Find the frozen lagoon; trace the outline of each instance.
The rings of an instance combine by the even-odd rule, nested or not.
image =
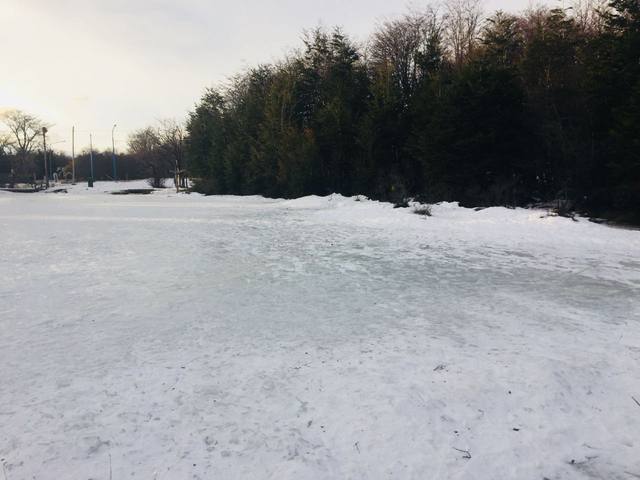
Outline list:
[[[300,479],[469,479],[510,478],[527,479],[640,478],[640,408],[631,397],[640,400],[640,232],[545,216],[541,211],[494,208],[478,212],[447,204],[433,207],[433,218],[423,218],[390,205],[339,197],[269,200],[258,197],[207,197],[161,192],[148,196],[112,196],[106,191],[132,186],[97,183],[93,192],[78,184],[66,194],[0,195],[0,456],[6,479],[182,479],[239,478]]]

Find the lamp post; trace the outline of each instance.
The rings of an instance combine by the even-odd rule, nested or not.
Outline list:
[[[75,184],[76,182],[75,173],[75,126],[73,126],[72,129],[72,184],[76,185]]]
[[[92,134],[90,134],[90,177],[88,182],[88,186],[92,188],[94,183],[94,172],[93,157],[92,138]]]
[[[117,182],[117,169],[116,165],[115,148],[114,135],[114,131],[117,125],[118,124],[114,124],[112,130],[112,154],[113,174],[113,180]]]
[[[44,158],[44,167],[45,171],[44,173],[46,185],[47,190],[49,187],[49,176],[48,167],[47,156],[46,135],[47,131],[48,131],[46,127],[42,127]]]

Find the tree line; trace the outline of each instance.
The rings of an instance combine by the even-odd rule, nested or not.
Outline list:
[[[175,185],[179,188],[187,188],[186,166],[184,140],[184,127],[174,120],[167,119],[158,121],[156,125],[146,127],[132,133],[127,140],[127,152],[116,152],[117,178],[121,180],[149,178],[151,186],[164,187],[166,178],[173,177]],[[50,126],[34,115],[18,110],[11,110],[0,116],[0,121],[6,128],[0,132],[0,184],[23,183],[43,178],[45,172],[44,163],[44,142],[43,129]],[[88,180],[92,175],[91,163],[93,163],[93,180],[114,180],[113,150],[83,149],[77,154],[74,161],[69,155],[53,149],[47,145],[47,163],[50,176],[57,175],[60,179],[71,180],[75,162],[76,180]]]
[[[598,214],[622,215],[640,221],[640,134],[640,3],[636,0],[580,0],[568,9],[535,8],[518,15],[498,12],[484,19],[479,0],[450,0],[441,9],[430,8],[381,23],[365,45],[358,45],[340,29],[307,31],[302,49],[275,64],[260,65],[234,77],[226,86],[207,90],[187,119],[184,154],[199,191],[211,194],[259,194],[275,197],[294,197],[312,194],[362,194],[399,203],[410,196],[429,202],[456,201],[468,206],[527,205],[553,200]]]
[[[357,194],[400,203],[411,197],[425,202],[457,201],[466,206],[523,206],[554,201],[561,207],[640,223],[640,2],[636,0],[576,0],[569,9],[534,8],[517,15],[500,12],[484,17],[479,0],[448,0],[439,8],[431,7],[380,23],[365,44],[358,44],[340,29],[315,29],[304,34],[302,48],[279,62],[248,69],[219,88],[207,89],[183,125],[168,119],[131,133],[127,151],[118,155],[119,179],[148,178],[159,187],[168,176],[185,189],[187,172],[195,180],[195,189],[206,194],[258,194],[273,197],[296,197],[311,194]],[[42,176],[44,172],[40,159],[42,120],[22,112],[7,112],[3,117],[7,133],[0,136],[0,176]],[[111,152],[93,152],[95,179],[112,179]],[[89,177],[89,151],[80,152],[76,160],[77,179]],[[53,170],[63,164],[67,176],[72,160],[63,154],[50,152]]]

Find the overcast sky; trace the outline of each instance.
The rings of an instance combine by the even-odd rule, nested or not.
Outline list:
[[[116,122],[116,148],[125,149],[127,133],[162,118],[184,119],[205,88],[217,84],[246,67],[279,59],[287,52],[300,46],[300,36],[303,29],[321,25],[340,25],[356,40],[363,41],[378,22],[406,11],[411,6],[418,8],[426,3],[385,0],[16,0],[0,0],[0,44],[2,48],[2,63],[0,73],[0,109],[17,108],[29,111],[54,125],[51,131],[55,148],[70,151],[71,126],[76,125],[76,149],[87,147],[90,130],[94,135],[94,145],[103,148],[111,145],[111,127]],[[529,6],[530,0],[485,0],[485,10],[519,11]]]

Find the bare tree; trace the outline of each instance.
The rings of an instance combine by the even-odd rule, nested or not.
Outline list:
[[[166,153],[171,160],[173,164],[174,184],[178,192],[183,188],[188,188],[188,182],[185,167],[185,134],[184,127],[173,119],[159,120],[158,136],[161,147]]]
[[[609,10],[609,0],[574,0],[572,6],[571,5],[572,14],[576,21],[583,31],[591,34],[595,34],[601,32],[605,25],[603,13]]]
[[[160,188],[164,187],[164,181],[167,170],[161,150],[161,143],[158,131],[152,127],[146,127],[132,133],[129,137],[128,142],[129,152],[148,168],[151,174],[150,183],[154,188]]]
[[[34,166],[31,157],[34,152],[42,146],[42,130],[45,125],[40,119],[34,116],[18,110],[13,110],[4,114],[2,119],[9,131],[8,142],[15,151],[18,163],[12,167],[21,173],[32,173]]]
[[[406,99],[411,93],[417,81],[417,64],[416,60],[421,43],[421,32],[419,18],[406,16],[405,18],[385,22],[378,31],[374,33],[370,53],[372,62],[380,73],[386,76],[390,83],[395,82]]]
[[[12,143],[10,135],[6,134],[0,133],[0,156],[8,155],[11,151]]]
[[[445,4],[445,13],[444,17],[445,29],[445,35],[452,59],[455,65],[460,66],[467,60],[473,51],[479,35],[482,17],[482,0],[448,0]]]
[[[399,89],[405,101],[411,96],[420,78],[422,62],[429,47],[434,42],[439,43],[441,38],[442,26],[436,10],[430,7],[423,13],[414,12],[399,19],[384,22],[373,35],[369,50],[369,58],[371,63],[380,75],[384,75],[387,79],[387,85],[395,84]]]

